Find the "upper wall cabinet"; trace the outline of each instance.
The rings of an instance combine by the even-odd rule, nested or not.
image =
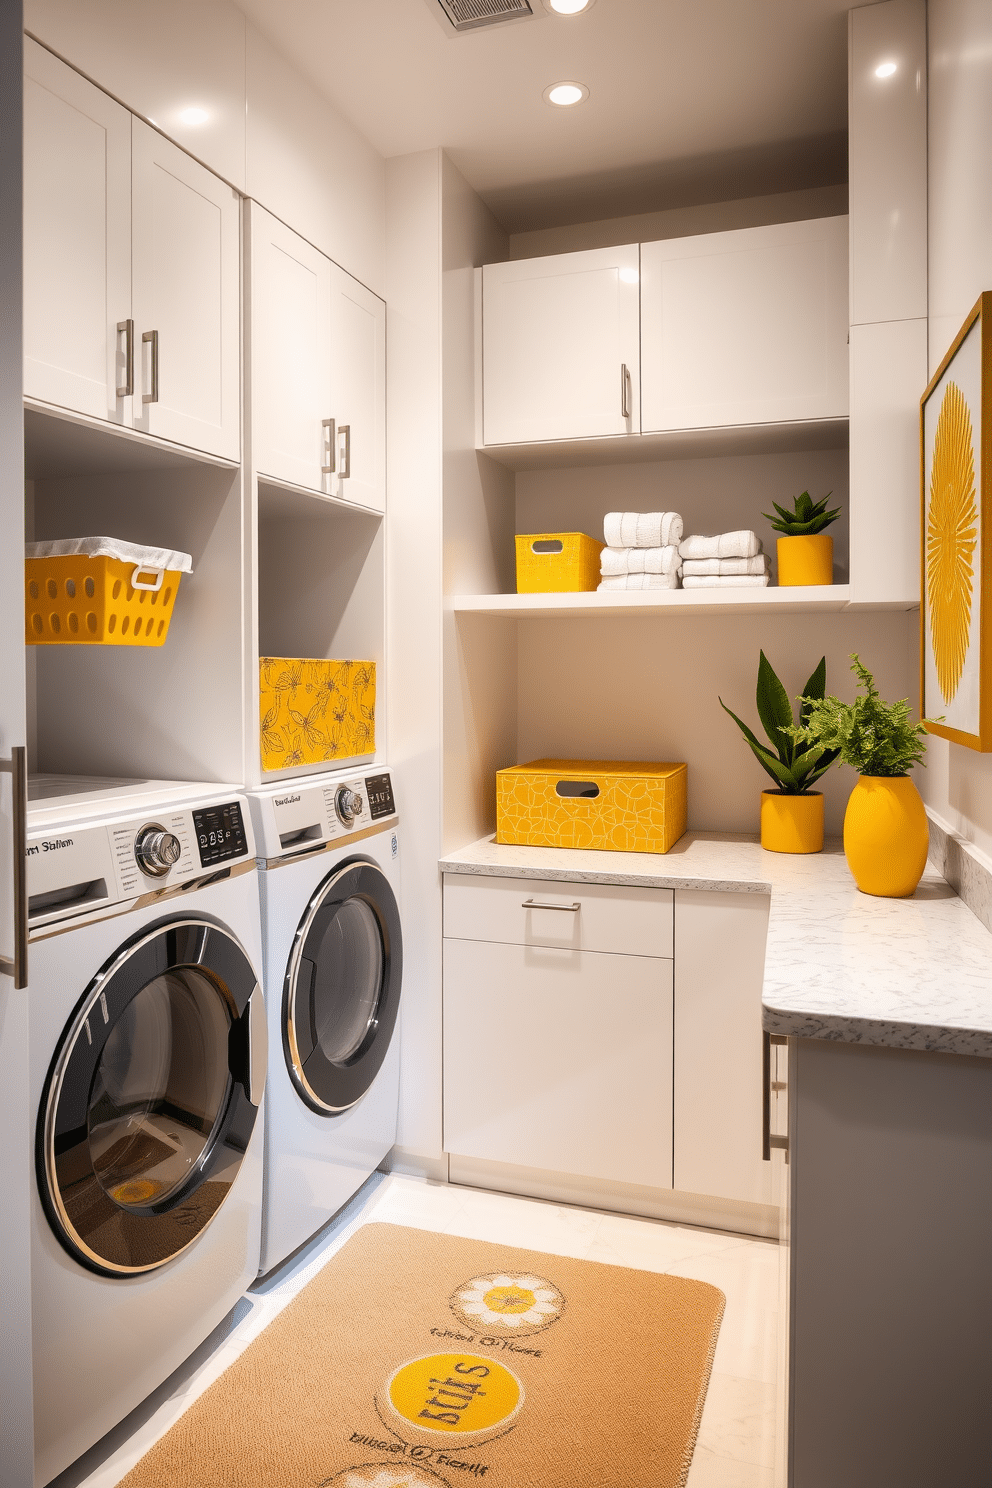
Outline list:
[[[252,414],[254,467],[259,474],[322,493],[343,497],[382,512],[385,505],[385,305],[381,300],[254,202],[250,213]]]
[[[483,268],[483,436],[486,446],[634,434],[640,430],[638,298],[638,246],[634,245],[488,265]]]
[[[25,176],[25,395],[39,401],[136,429],[234,462],[240,458],[240,198],[231,188],[31,40],[26,41]]]
[[[841,217],[717,233],[641,245],[641,302],[642,428],[644,432],[841,418],[848,415],[848,221]]]

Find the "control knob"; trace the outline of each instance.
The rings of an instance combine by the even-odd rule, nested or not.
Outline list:
[[[364,810],[364,801],[361,795],[346,786],[342,786],[336,791],[335,800],[335,806],[339,819],[346,828],[353,825],[357,817],[361,815]]]
[[[134,849],[137,862],[142,871],[149,876],[158,877],[164,876],[179,861],[182,850],[180,840],[157,824],[148,824],[141,829],[136,837]]]

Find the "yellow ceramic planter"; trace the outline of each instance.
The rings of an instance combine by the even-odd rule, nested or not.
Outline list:
[[[761,846],[770,851],[799,854],[819,852],[823,846],[823,795],[819,792],[789,795],[773,790],[761,792]]]
[[[929,838],[927,816],[920,796],[910,777],[879,777],[861,776],[850,796],[844,820],[844,848],[849,867],[860,891],[882,897],[905,897],[913,894],[926,864]]]
[[[816,535],[779,537],[777,541],[778,581],[779,586],[811,586],[830,585],[833,581],[833,538],[829,535],[820,533]]]

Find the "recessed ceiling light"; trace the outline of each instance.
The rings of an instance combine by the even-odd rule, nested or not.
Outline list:
[[[179,119],[182,124],[189,126],[198,126],[204,124],[210,117],[209,112],[202,107],[194,106],[183,109],[179,114]]]
[[[570,81],[566,81],[549,86],[544,92],[543,96],[546,102],[562,107],[569,107],[583,101],[589,97],[589,89],[583,84]]]
[[[897,64],[893,61],[885,61],[875,68],[875,76],[881,79],[884,79],[893,76],[897,70]]]
[[[590,9],[595,0],[545,0],[546,8],[554,13],[562,15],[574,15]]]

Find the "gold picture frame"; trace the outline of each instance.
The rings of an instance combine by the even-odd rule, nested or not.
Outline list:
[[[921,497],[920,710],[927,732],[980,752],[992,752],[992,443],[992,292],[980,296],[923,394],[920,407]]]

